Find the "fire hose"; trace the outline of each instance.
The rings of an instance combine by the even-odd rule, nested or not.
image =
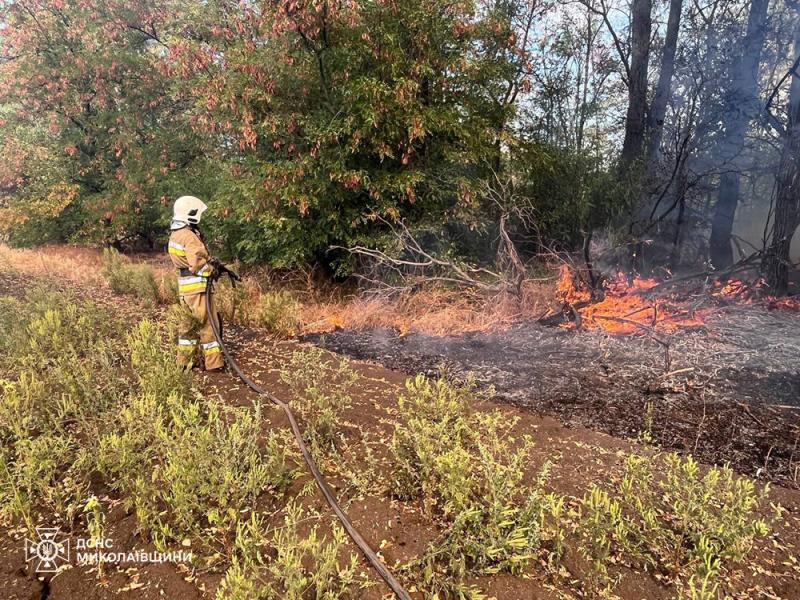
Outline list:
[[[227,364],[246,385],[256,393],[265,397],[282,409],[288,420],[302,455],[322,494],[349,536],[358,547],[368,561],[399,599],[410,600],[410,596],[360,534],[342,509],[307,447],[297,422],[288,404],[258,385],[245,374],[233,359],[222,338],[221,326],[216,317],[213,301],[213,279],[208,281],[205,293],[206,311],[214,333]],[[233,284],[239,277],[225,269]]]

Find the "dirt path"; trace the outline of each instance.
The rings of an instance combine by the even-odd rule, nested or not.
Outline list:
[[[356,479],[372,468],[385,476],[388,472],[385,442],[391,432],[396,403],[408,371],[417,370],[414,363],[401,365],[403,369],[390,369],[370,361],[356,360],[353,364],[360,378],[350,391],[354,404],[346,411],[339,465],[323,465],[323,469],[335,474],[331,483],[357,528],[392,566],[417,558],[438,533],[413,505],[397,503],[356,483]],[[101,579],[91,567],[75,567],[57,574],[46,586],[28,577],[21,530],[4,530],[0,547],[2,598],[46,598],[50,600],[124,598],[172,598],[179,599],[212,598],[222,574],[214,571],[190,571],[186,567],[164,564],[128,570],[111,566]],[[592,482],[605,482],[618,474],[628,452],[636,447],[631,442],[580,426],[564,427],[557,419],[511,404],[501,397],[496,401],[480,401],[478,410],[496,409],[519,421],[514,434],[528,433],[537,441],[526,475],[531,480],[545,461],[556,459],[550,486],[559,493],[580,497]],[[800,492],[776,486],[771,491],[771,500],[781,502],[787,509],[786,518],[770,539],[760,542],[753,561],[738,574],[732,584],[742,598],[775,597],[789,599],[800,597],[800,568],[786,560],[800,551]],[[305,346],[294,342],[276,342],[254,329],[228,328],[231,349],[246,372],[284,400],[292,401],[286,386],[279,381],[278,370],[292,352]],[[474,580],[489,596],[502,600],[525,598],[556,598],[571,591],[569,577],[554,581],[535,568],[531,579],[501,575]],[[231,374],[197,375],[197,384],[204,394],[227,404],[250,405],[255,397]],[[649,575],[622,569],[616,592],[623,598],[671,598],[675,592]],[[118,507],[109,514],[109,532],[126,548],[143,547],[135,528],[135,518]],[[160,316],[160,311],[149,311],[95,288],[78,290],[139,316]],[[285,426],[279,411],[265,408],[264,430]],[[307,499],[308,504],[327,515],[327,509],[318,492]],[[378,584],[359,597],[385,598],[385,590]],[[10,281],[7,276],[0,278],[0,292],[10,285],[29,285],[31,280]],[[564,563],[571,572],[581,571],[578,557],[568,555]],[[467,337],[461,342],[463,355],[479,355]],[[519,351],[519,362],[532,355],[532,347]],[[391,342],[375,345],[376,352],[393,347]],[[296,484],[299,488],[310,482],[307,476]],[[491,363],[478,373],[493,373]],[[424,367],[434,370],[436,360]],[[548,376],[558,380],[557,369]],[[367,460],[367,447],[375,458]],[[503,338],[497,337],[495,343],[500,347]]]

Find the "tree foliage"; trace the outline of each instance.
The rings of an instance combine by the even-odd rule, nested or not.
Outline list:
[[[136,236],[152,240],[163,221],[163,205],[191,180],[193,163],[200,155],[197,135],[184,123],[182,107],[169,96],[170,81],[157,67],[165,49],[156,40],[155,25],[165,19],[169,8],[158,3],[83,0],[47,2],[10,2],[0,12],[4,58],[0,68],[0,101],[4,106],[2,154],[5,159],[1,205],[11,210],[4,215],[3,228],[10,231],[13,242],[40,242],[49,239],[93,239],[116,242]]]
[[[640,251],[637,269],[653,262],[706,262],[713,214],[725,214],[727,226],[715,229],[714,246],[728,252],[731,235],[746,233],[733,213],[764,196],[776,178],[789,89],[793,79],[791,47],[797,16],[791,7],[759,1],[759,21],[745,0],[714,0],[707,4],[579,0],[346,0],[236,1],[6,0],[0,7],[0,232],[16,245],[68,239],[116,245],[163,242],[172,199],[187,192],[210,201],[208,226],[216,248],[247,261],[289,266],[312,262],[352,266],[333,246],[385,247],[390,224],[402,221],[408,227],[436,233],[434,244],[488,263],[508,236],[516,242],[531,238],[563,250],[588,249],[593,232],[614,225],[619,243]],[[748,108],[736,99],[744,64],[748,75]],[[734,197],[721,188],[734,177],[742,182]],[[498,201],[500,186],[514,202]]]

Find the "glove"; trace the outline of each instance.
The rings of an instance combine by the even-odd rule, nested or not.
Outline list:
[[[214,269],[212,276],[215,280],[223,275],[227,274],[232,282],[240,282],[241,280],[240,276],[231,270],[226,266],[218,259],[211,257],[208,262]]]

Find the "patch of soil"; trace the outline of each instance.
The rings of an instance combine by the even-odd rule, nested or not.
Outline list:
[[[578,425],[566,427],[555,418],[521,407],[502,398],[477,401],[476,410],[499,410],[518,421],[513,433],[517,437],[529,433],[536,441],[524,478],[531,483],[546,461],[555,461],[549,484],[554,491],[574,497],[581,497],[591,484],[610,480],[620,473],[628,453],[638,448],[635,443]],[[382,496],[359,492],[338,476],[335,480],[338,495],[359,530],[373,547],[379,550],[388,565],[395,566],[421,555],[427,545],[434,542],[440,533],[414,506],[390,501]],[[785,560],[800,547],[800,492],[775,486],[771,491],[771,499],[787,507],[785,519],[777,528],[772,538],[760,541],[752,562],[738,575],[733,587],[741,597],[766,597],[770,594],[786,599],[800,597],[800,568]],[[391,420],[406,377],[400,371],[357,360],[352,364],[360,376],[358,384],[351,390],[353,405],[346,411],[345,446],[358,449],[363,442],[388,440],[392,430]],[[291,404],[292,397],[278,376],[279,367],[298,346],[287,342],[273,342],[253,331],[233,328],[229,345],[238,359],[260,384]],[[535,569],[530,577],[514,577],[503,574],[477,578],[471,581],[490,597],[502,600],[564,597],[564,593],[580,596],[579,588],[566,581],[551,581]],[[644,573],[620,566],[612,569],[620,578],[615,591],[623,599],[667,599],[675,596],[675,589]],[[351,469],[362,472],[370,465],[349,452],[343,452],[343,458],[336,471]],[[565,563],[574,581],[587,568],[576,559]],[[429,373],[436,374],[442,360],[440,355],[423,357]],[[385,475],[389,473],[380,444],[375,447],[380,469]],[[395,337],[384,332],[377,347],[385,352]],[[379,598],[384,587],[379,583],[367,592],[367,598]],[[458,365],[445,361],[449,373],[454,373]],[[464,352],[476,346],[467,342]],[[324,470],[329,473],[334,468],[329,465]]]

